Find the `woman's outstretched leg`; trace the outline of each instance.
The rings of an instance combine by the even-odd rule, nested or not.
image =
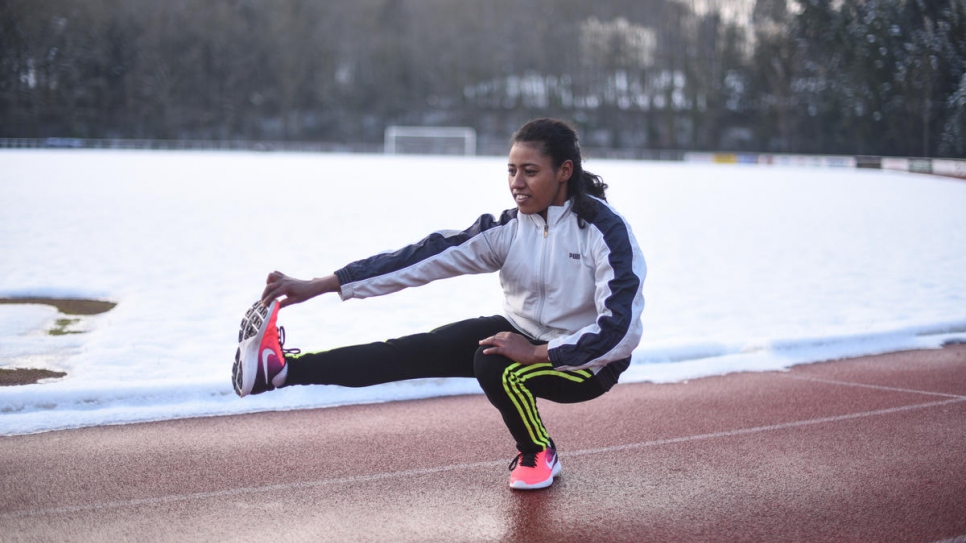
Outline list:
[[[502,331],[512,330],[512,326],[501,315],[466,320],[446,325],[432,331],[374,343],[344,347],[322,352],[308,353],[286,357],[288,373],[284,386],[320,384],[360,387],[419,378],[474,377],[473,358],[481,339]]]

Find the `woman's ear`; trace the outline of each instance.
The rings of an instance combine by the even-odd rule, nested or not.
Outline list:
[[[570,160],[565,160],[557,170],[558,182],[563,183],[568,182],[573,173],[573,162]]]

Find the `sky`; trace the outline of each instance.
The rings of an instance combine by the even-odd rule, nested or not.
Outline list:
[[[174,151],[0,150],[0,297],[41,296],[91,298],[117,302],[113,311],[72,322],[67,335],[49,335],[62,315],[45,305],[0,305],[0,368],[39,368],[67,372],[67,377],[25,386],[0,388],[0,436],[98,425],[331,406],[481,392],[474,379],[424,380],[366,388],[296,387],[241,399],[234,395],[230,377],[241,316],[260,295],[267,274],[275,269],[303,279],[328,274],[351,261],[414,242],[434,231],[467,228],[479,215],[511,208],[504,158]],[[681,383],[704,377],[742,371],[779,371],[797,364],[917,348],[936,348],[966,336],[966,181],[918,174],[853,169],[590,160],[585,166],[609,183],[608,200],[628,219],[647,259],[643,339],[620,382]],[[375,299],[345,301],[325,296],[281,310],[278,323],[286,328],[286,346],[312,351],[418,333],[459,319],[501,313],[502,299],[496,274],[455,278]]]

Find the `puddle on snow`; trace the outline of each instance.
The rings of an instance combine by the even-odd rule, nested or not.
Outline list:
[[[115,307],[117,303],[100,300],[60,298],[25,297],[23,298],[0,298],[0,304],[11,305],[44,304],[56,308],[60,314],[46,331],[47,335],[58,336],[84,333],[88,331],[83,327],[84,317],[106,313]],[[0,368],[0,386],[17,386],[37,383],[43,380],[58,379],[67,376],[65,372],[33,368]],[[15,359],[12,365],[17,365]]]

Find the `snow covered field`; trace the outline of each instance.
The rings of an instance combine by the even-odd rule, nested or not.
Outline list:
[[[239,400],[233,393],[230,373],[241,315],[260,294],[266,275],[275,268],[300,278],[326,274],[355,259],[412,242],[435,230],[466,228],[481,214],[513,207],[505,183],[505,159],[492,157],[460,158],[354,155],[35,150],[0,151],[0,297],[39,296],[96,298],[118,302],[116,309],[72,325],[84,334],[48,335],[59,313],[49,306],[0,304],[0,367],[43,368],[68,372],[64,380],[0,389],[0,436],[90,425],[345,404],[479,392],[474,380],[440,380],[391,384],[362,390],[304,386]],[[587,163],[610,184],[609,200],[629,219],[648,260],[644,339],[622,381],[674,382],[735,371],[761,371],[841,357],[927,347],[966,336],[966,182],[898,172],[613,161]],[[283,310],[279,318],[287,333],[287,346],[317,350],[422,331],[457,319],[501,312],[501,296],[496,275],[457,278],[377,299],[343,302],[333,295]]]

